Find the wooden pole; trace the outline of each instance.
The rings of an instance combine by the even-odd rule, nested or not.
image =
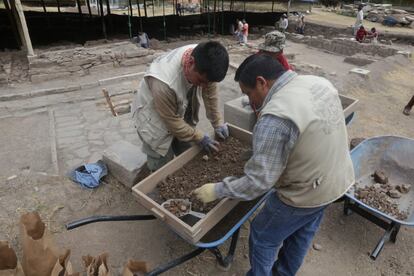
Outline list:
[[[23,10],[20,0],[14,0],[15,6],[17,12],[21,30],[23,35],[24,44],[26,48],[28,56],[34,56],[34,53],[30,37],[28,29]]]
[[[46,13],[47,12],[44,0],[41,0],[42,8],[43,6],[43,11]]]
[[[246,0],[243,0],[243,19],[246,19]]]
[[[274,12],[274,0],[272,2],[272,12]]]
[[[138,32],[142,32],[143,31],[142,20],[141,13],[139,5],[139,0],[136,0],[138,9],[139,23],[139,27]]]
[[[217,6],[216,4],[217,0],[214,0],[213,9],[213,34],[217,33],[216,32],[216,6]]]
[[[86,0],[87,5],[90,18],[91,16],[92,18],[92,14],[90,4],[90,0]]]
[[[78,8],[78,12],[80,16],[82,16],[82,12],[80,0],[76,0],[76,1]]]
[[[222,26],[221,34],[224,35],[224,0],[222,0],[222,3],[221,16],[222,14],[221,19],[221,28]]]
[[[106,0],[107,12],[108,15],[111,14],[110,3],[109,5],[109,0]]]
[[[128,10],[128,23],[129,35],[130,39],[133,37],[132,32],[131,18],[133,14],[132,8],[132,4],[131,0],[128,0],[129,5]]]
[[[103,9],[103,5],[102,1],[104,0],[98,0],[99,2],[100,11],[101,15],[102,28],[103,34],[105,39],[107,39],[107,36],[106,27],[104,15]]]
[[[152,15],[155,16],[155,9],[154,4],[155,6],[154,0],[152,0]]]
[[[117,112],[115,110],[114,106],[107,90],[105,89],[106,88],[102,89],[103,94],[110,109],[113,116],[118,116]]]
[[[58,12],[59,14],[61,12],[60,8],[60,4],[59,0],[56,0],[57,4]]]
[[[144,0],[144,14],[146,18],[147,16],[147,12],[146,5],[147,7],[146,3],[146,0]]]
[[[163,7],[163,18],[164,34],[164,38],[165,42],[167,40],[166,27],[165,11],[165,0],[162,1]]]

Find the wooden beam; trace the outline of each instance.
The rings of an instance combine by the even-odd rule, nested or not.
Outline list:
[[[105,89],[106,88],[102,89],[103,94],[110,109],[113,116],[118,116],[117,112],[115,110],[114,106],[107,90]]]
[[[274,0],[272,2],[272,12],[274,12],[274,2],[275,4]]]
[[[90,0],[86,0],[87,5],[90,18],[91,16],[92,18],[92,14],[90,4]]]

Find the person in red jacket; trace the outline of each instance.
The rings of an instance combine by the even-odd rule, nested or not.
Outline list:
[[[264,43],[259,44],[259,47],[258,45],[259,50],[258,54],[266,54],[271,56],[277,60],[285,69],[286,70],[290,70],[294,71],[294,70],[293,66],[291,66],[286,58],[283,53],[283,50],[285,46],[285,41],[286,39],[285,34],[279,31],[273,31],[266,34]]]
[[[355,39],[359,42],[362,43],[365,39],[368,34],[368,33],[362,25],[357,32],[356,35]]]

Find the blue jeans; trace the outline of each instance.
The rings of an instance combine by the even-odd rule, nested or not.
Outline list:
[[[251,268],[247,275],[250,276],[268,276],[275,275],[282,276],[295,275],[301,265],[314,236],[321,222],[325,206],[313,208],[298,208],[287,205],[280,201],[276,193],[269,197],[260,213],[255,218],[251,224],[249,242],[249,255]],[[279,248],[279,252],[276,261],[276,255]]]

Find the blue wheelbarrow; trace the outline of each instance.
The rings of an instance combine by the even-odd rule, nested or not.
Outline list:
[[[390,241],[395,243],[401,225],[410,226],[414,226],[414,140],[412,139],[394,136],[381,136],[367,139],[354,148],[351,152],[351,156],[355,172],[356,184],[345,194],[344,209],[345,216],[354,212],[369,220],[385,230],[384,234],[369,257],[375,260],[383,249],[385,242]],[[413,186],[407,194],[403,194],[400,198],[391,200],[397,204],[399,210],[404,211],[408,214],[406,220],[401,220],[380,210],[368,205],[361,201],[354,195],[357,188],[361,188],[368,187],[375,184],[371,177],[372,172],[380,169],[386,172],[390,183],[401,183],[410,184]]]

